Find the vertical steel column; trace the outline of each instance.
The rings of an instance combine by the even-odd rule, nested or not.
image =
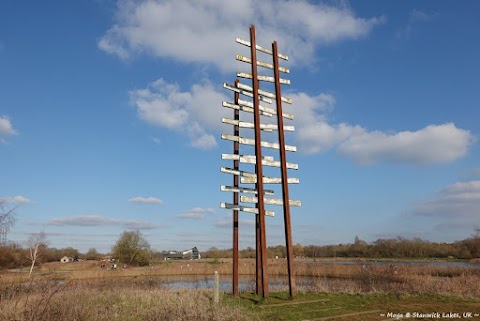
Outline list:
[[[281,90],[277,43],[275,40],[272,45],[273,59],[275,83],[275,91],[277,110],[278,137],[281,168],[281,174],[282,196],[283,200],[284,222],[287,256],[289,291],[290,297],[294,296],[296,291],[294,270],[293,261],[293,246],[291,230],[290,208],[289,199],[288,179],[286,163],[287,163],[286,156],[284,131],[283,112],[281,97]]]
[[[251,58],[252,80],[253,94],[254,116],[255,146],[256,163],[255,168],[257,179],[257,191],[258,195],[257,200],[258,217],[260,233],[259,237],[260,241],[261,274],[262,286],[262,297],[269,297],[267,264],[266,241],[266,233],[264,196],[263,175],[262,156],[261,139],[260,118],[261,118],[259,106],[259,96],[258,92],[259,86],[257,68],[256,45],[255,28],[252,24],[250,28]]]
[[[262,293],[262,287],[263,289],[262,280],[262,263],[261,242],[260,220],[260,215],[256,215],[255,218],[255,232],[256,254],[256,294],[258,295]]]
[[[234,297],[238,297],[238,274],[239,252],[239,210],[233,210],[233,274],[233,282],[232,291]],[[238,189],[239,185],[239,175],[233,175],[233,187]],[[239,202],[239,193],[234,191],[233,196],[233,204],[238,206]],[[235,155],[239,155],[239,142],[235,141],[233,145],[233,152]],[[234,119],[239,121],[240,110],[234,108]],[[233,136],[239,136],[239,126],[235,125],[233,129]],[[234,92],[234,104],[238,105],[239,96],[239,92]],[[234,170],[239,170],[239,160],[234,160],[233,166]],[[234,87],[238,87],[239,80],[235,80]]]

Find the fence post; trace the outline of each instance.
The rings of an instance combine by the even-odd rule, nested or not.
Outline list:
[[[214,303],[219,303],[219,275],[217,271],[215,271],[214,276],[215,287],[214,290]]]

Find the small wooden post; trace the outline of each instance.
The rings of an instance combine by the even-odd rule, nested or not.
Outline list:
[[[215,271],[214,276],[214,280],[215,284],[214,289],[214,303],[219,303],[219,275],[217,271]]]

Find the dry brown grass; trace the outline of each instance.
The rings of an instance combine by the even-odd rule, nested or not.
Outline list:
[[[102,280],[92,280],[58,281],[50,275],[36,277],[27,283],[15,284],[0,284],[0,321],[62,321],[66,320],[81,321],[102,321],[106,320],[129,321],[147,321],[174,320],[210,321],[259,320],[251,311],[236,305],[214,304],[212,291],[206,290],[169,290],[160,288],[157,283],[122,279],[118,282],[111,278],[109,283]]]
[[[308,277],[304,280],[298,279],[299,290],[312,291],[355,293],[389,292],[442,294],[449,294],[467,297],[480,297],[480,268],[451,267],[426,265],[408,265],[396,264],[392,267],[387,265],[363,265],[363,263],[354,265],[336,264],[308,264],[304,261],[297,260],[295,266],[296,275],[300,277]],[[231,259],[222,260],[180,261],[163,262],[150,267],[129,268],[125,270],[119,269],[115,271],[100,269],[99,262],[85,262],[66,264],[45,264],[35,273],[48,274],[57,280],[72,281],[81,281],[86,284],[90,283],[95,287],[105,284],[111,284],[113,278],[115,283],[122,284],[148,282],[158,276],[206,276],[211,277],[216,270],[221,275],[230,275],[232,270]],[[286,276],[286,260],[268,260],[268,266],[269,276]],[[28,279],[25,273],[10,273],[0,274],[0,284],[8,284],[25,283]],[[239,266],[239,275],[253,276],[255,272],[255,259],[241,259]],[[286,279],[284,284],[274,284],[275,289],[286,290]]]

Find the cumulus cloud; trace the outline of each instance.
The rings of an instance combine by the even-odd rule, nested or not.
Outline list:
[[[441,217],[454,219],[463,218],[473,218],[480,219],[480,213],[478,210],[480,207],[480,180],[474,180],[472,181],[455,183],[440,191],[433,197],[421,203],[413,212],[414,215],[433,217]]]
[[[153,204],[162,204],[163,202],[162,200],[154,197],[134,197],[129,199],[128,198],[128,202],[134,203]]]
[[[275,39],[282,44],[282,50],[288,54],[294,52],[298,61],[308,61],[312,59],[315,46],[347,39],[356,39],[366,36],[376,24],[383,23],[384,17],[364,18],[356,17],[353,11],[347,6],[334,6],[302,0],[229,1],[217,0],[199,2],[192,0],[183,1],[167,0],[120,0],[118,5],[115,17],[115,23],[98,41],[98,48],[124,59],[128,59],[139,53],[145,52],[160,58],[172,58],[179,61],[209,63],[217,66],[224,70],[231,70],[232,65],[231,61],[236,49],[233,37],[240,36],[247,37],[249,24],[253,21],[263,37],[269,41]]]
[[[31,200],[23,196],[19,195],[18,196],[10,197],[0,197],[0,200],[1,202],[10,203],[22,204],[31,203]]]
[[[107,217],[98,215],[79,215],[81,216],[76,216],[61,218],[55,218],[48,221],[46,225],[61,226],[75,226],[79,227],[100,226],[121,226],[126,228],[135,229],[151,229],[163,227],[162,225],[144,221],[138,220],[124,220],[112,218]]]
[[[294,108],[296,132],[295,137],[299,150],[308,154],[313,154],[333,149],[359,163],[366,165],[382,162],[400,162],[414,164],[434,164],[451,162],[465,155],[475,138],[469,131],[457,127],[452,123],[436,125],[432,124],[414,131],[383,132],[378,130],[369,130],[360,125],[354,125],[342,122],[335,124],[330,121],[329,116],[335,108],[335,97],[327,92],[312,96],[302,92],[287,94],[294,100],[294,106],[289,108]],[[222,128],[220,118],[228,116],[228,110],[220,107],[220,101],[230,100],[207,81],[192,86],[189,91],[181,91],[178,85],[169,83],[162,79],[151,83],[147,88],[131,91],[131,99],[137,110],[139,118],[149,123],[179,132],[189,138],[191,146],[202,149],[210,149],[218,144],[212,133]]]
[[[339,146],[339,152],[349,156],[361,164],[370,164],[382,161],[388,161],[403,162],[417,164],[430,164],[451,162],[465,155],[469,146],[473,140],[473,136],[469,131],[458,128],[452,123],[438,125],[429,125],[422,129],[415,131],[403,131],[393,134],[388,134],[378,131],[366,132],[368,131],[361,132],[351,136]]]
[[[465,155],[469,147],[474,140],[474,136],[468,131],[457,127],[452,123],[436,125],[430,125],[415,131],[400,131],[396,133],[387,133],[376,130],[370,131],[359,125],[352,125],[347,123],[331,124],[328,118],[329,113],[334,109],[335,99],[332,95],[323,93],[315,96],[310,96],[304,93],[290,94],[294,101],[296,108],[303,111],[296,113],[295,123],[297,130],[296,138],[301,151],[311,154],[321,152],[335,147],[339,153],[349,157],[358,163],[366,165],[384,161],[401,162],[415,164],[431,164],[451,162]]]
[[[137,110],[138,117],[148,123],[181,133],[189,138],[191,146],[201,149],[209,149],[215,147],[217,144],[216,138],[208,131],[214,129],[219,129],[221,125],[220,120],[223,115],[226,115],[226,111],[221,108],[221,101],[227,100],[226,96],[221,92],[216,90],[210,82],[206,81],[202,83],[193,85],[189,91],[182,91],[177,84],[172,84],[167,82],[163,79],[158,79],[150,84],[144,89],[131,90],[130,95],[131,101]]]
[[[195,207],[197,208],[192,208],[191,210],[181,213],[177,215],[178,218],[199,220],[203,219],[209,214],[214,213],[214,210],[211,208],[205,208]]]
[[[362,127],[349,125],[343,123],[336,125],[332,125],[328,123],[327,116],[333,109],[335,104],[335,98],[330,94],[322,93],[315,96],[311,96],[305,93],[296,93],[288,95],[294,100],[295,110],[301,110],[301,112],[295,112],[295,122],[297,134],[297,140],[299,145],[299,149],[304,152],[310,154],[321,152],[327,150],[344,141],[353,135],[363,131]]]
[[[7,116],[4,116],[0,115],[0,141],[3,141],[2,137],[4,136],[17,134],[16,133],[16,131],[15,131],[11,122]]]

